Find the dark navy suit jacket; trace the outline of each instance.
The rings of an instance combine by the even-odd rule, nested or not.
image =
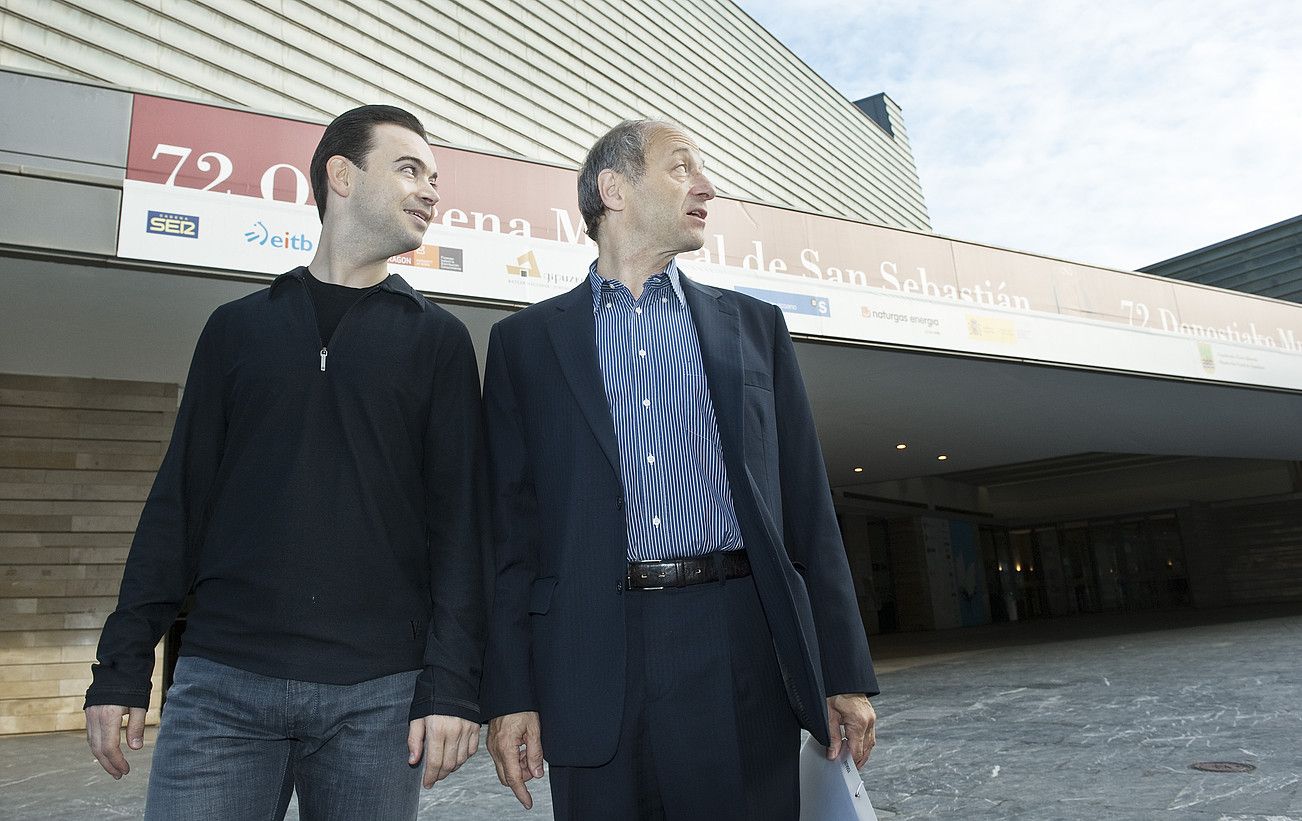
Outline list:
[[[554,766],[597,766],[614,755],[623,711],[625,667],[624,581],[627,568],[627,537],[617,441],[599,369],[590,283],[585,277],[574,290],[527,308],[495,324],[490,337],[484,393],[492,486],[496,581],[481,701],[485,718],[521,711],[539,711],[544,754]],[[684,276],[680,280],[697,332],[736,512],[791,704],[803,726],[826,745],[828,738],[825,696],[840,693],[877,693],[877,686],[832,503],[822,455],[792,343],[780,309],[750,297],[696,283]]]

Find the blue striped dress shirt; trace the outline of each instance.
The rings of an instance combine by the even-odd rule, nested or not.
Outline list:
[[[675,260],[646,281],[640,298],[635,300],[627,287],[616,280],[602,280],[594,260],[588,272],[593,294],[596,341],[605,392],[614,424],[626,502],[626,522],[630,562],[680,558],[743,547],[727,478],[716,419],[703,367],[698,337],[682,292]]]

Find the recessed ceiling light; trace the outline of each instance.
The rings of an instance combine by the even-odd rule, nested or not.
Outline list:
[[[857,473],[862,473],[864,469],[863,467],[855,467],[854,466],[853,471]]]
[[[894,447],[898,450],[904,450],[908,447],[906,443],[899,443]]]
[[[943,454],[937,456],[937,460],[941,461],[945,461],[949,458],[947,455]]]

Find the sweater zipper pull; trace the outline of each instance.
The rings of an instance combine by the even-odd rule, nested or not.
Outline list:
[[[326,369],[326,360],[328,355],[328,351],[326,347],[323,347],[320,352],[320,371],[325,373]]]

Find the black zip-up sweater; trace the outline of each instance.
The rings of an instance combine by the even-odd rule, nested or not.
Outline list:
[[[148,707],[154,649],[191,588],[196,596],[180,651],[262,675],[347,685],[420,667],[411,718],[438,713],[479,721],[477,698],[484,638],[484,590],[482,577],[479,379],[472,345],[465,325],[393,275],[350,307],[323,348],[303,267],[278,277],[269,288],[216,309],[198,341],[170,445],[140,518],[122,582],[117,609],[105,623],[86,703]]]

